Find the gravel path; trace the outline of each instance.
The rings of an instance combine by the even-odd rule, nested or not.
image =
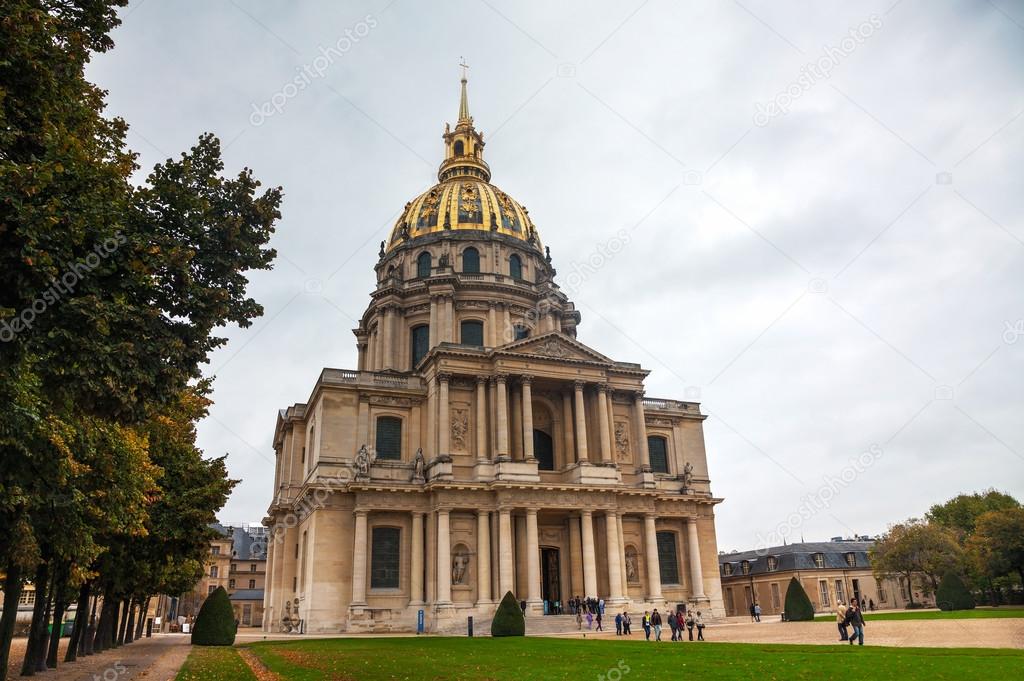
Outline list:
[[[60,663],[58,669],[36,674],[31,678],[49,681],[93,681],[97,678],[106,681],[125,681],[129,679],[145,679],[149,681],[172,681],[189,653],[189,636],[180,634],[157,635],[150,639],[143,638],[128,645],[102,653],[82,658],[73,663]],[[25,645],[25,638],[13,640],[11,653],[12,663],[9,673],[9,680],[28,678],[19,676]],[[59,659],[63,660],[67,639],[62,639]]]

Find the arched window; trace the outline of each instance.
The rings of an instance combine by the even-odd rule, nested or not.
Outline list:
[[[376,419],[376,458],[384,460],[401,460],[402,431],[402,422],[400,418],[389,416],[381,416]]]
[[[550,435],[543,431],[534,429],[533,433],[534,449],[534,455],[538,463],[538,470],[555,471],[554,460],[553,442]]]
[[[421,325],[411,328],[411,369],[415,369],[420,362],[429,350],[429,325]]]
[[[432,265],[432,258],[430,252],[422,252],[417,259],[417,278],[426,278],[431,275]]]
[[[462,321],[460,327],[460,344],[465,345],[479,347],[484,347],[483,334],[483,322],[472,320]]]
[[[371,574],[370,587],[376,589],[397,589],[400,585],[401,532],[399,528],[389,527],[374,527],[372,531],[371,566]]]
[[[462,271],[468,273],[480,273],[480,261],[478,249],[471,247],[464,249],[462,256]]]
[[[509,258],[509,276],[518,280],[523,278],[522,273],[522,259],[516,254],[512,254]]]
[[[460,140],[455,142],[454,146],[454,150],[455,156],[464,156],[464,142]]]
[[[678,556],[677,552],[676,537],[675,532],[656,532],[656,540],[659,563],[659,570],[662,584],[674,585],[679,583]]]
[[[666,474],[669,473],[667,449],[667,441],[664,437],[656,436],[648,436],[648,448],[651,467],[653,472]]]

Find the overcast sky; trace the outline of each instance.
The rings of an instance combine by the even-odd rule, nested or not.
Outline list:
[[[390,1],[297,3],[136,0],[124,12],[113,51],[94,60],[88,75],[108,91],[109,113],[124,117],[144,169],[187,148],[206,130],[222,138],[229,173],[250,166],[265,184],[284,186],[283,216],[272,243],[280,253],[273,270],[252,275],[250,291],[266,311],[248,330],[228,329],[229,343],[212,357],[216,404],[200,428],[200,444],[209,456],[227,453],[231,475],[242,479],[221,516],[224,521],[260,521],[273,491],[272,436],[277,409],[306,400],[322,367],[355,368],[353,328],[369,300],[377,248],[406,202],[436,181],[444,122],[456,120],[460,56],[469,62],[470,109],[485,137],[494,182],[527,206],[553,256],[559,282],[583,314],[578,339],[616,360],[637,361],[650,371],[647,394],[701,400],[713,493],[726,499],[716,510],[720,549],[751,549],[758,544],[877,532],[961,492],[996,487],[1024,499],[1024,8],[1010,0],[945,2],[607,2]]]

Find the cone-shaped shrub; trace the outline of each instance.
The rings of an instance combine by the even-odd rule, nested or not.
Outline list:
[[[203,603],[197,616],[191,636],[192,645],[217,646],[231,646],[234,642],[236,631],[234,620],[234,613],[227,593],[223,587],[219,587],[209,595]]]
[[[942,610],[966,610],[975,608],[973,596],[957,573],[951,572],[944,576],[936,593],[936,605]]]
[[[808,596],[799,581],[793,576],[788,586],[785,598],[785,612],[787,621],[813,621],[814,617],[814,608]]]
[[[525,636],[525,621],[522,610],[513,595],[510,591],[505,594],[498,607],[491,624],[491,637],[520,636]]]

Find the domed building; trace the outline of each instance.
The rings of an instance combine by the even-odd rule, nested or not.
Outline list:
[[[456,631],[473,615],[483,630],[506,591],[526,602],[529,616],[567,614],[573,596],[603,598],[611,611],[693,607],[711,618],[724,616],[714,523],[715,498],[710,489],[699,404],[644,396],[646,370],[636,363],[615,361],[575,339],[582,316],[555,282],[555,268],[527,208],[492,183],[483,139],[470,115],[463,74],[458,121],[444,130],[444,156],[435,186],[408,202],[378,254],[375,290],[356,330],[357,369],[323,369],[307,401],[279,411],[274,440],[277,461],[272,502],[264,522],[270,533],[264,627],[269,632],[415,631],[420,616],[426,631]]]

